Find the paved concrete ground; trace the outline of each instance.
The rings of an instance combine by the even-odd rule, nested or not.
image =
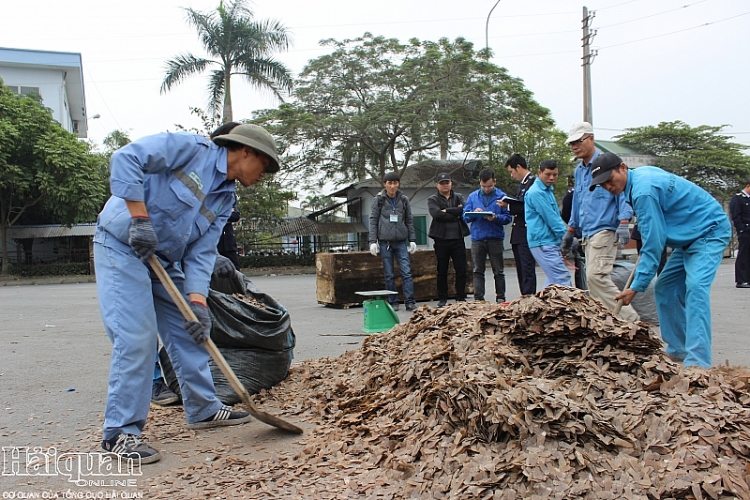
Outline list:
[[[80,451],[96,451],[104,405],[111,345],[104,333],[99,314],[95,283],[82,283],[0,287],[0,447],[38,446],[48,447],[53,443],[90,443],[90,447]],[[296,361],[326,356],[335,357],[347,350],[357,348],[362,342],[363,313],[361,308],[335,309],[316,304],[315,275],[303,275],[255,276],[253,280],[261,289],[278,299],[290,312],[297,339]],[[735,289],[733,259],[725,259],[720,268],[712,291],[713,353],[715,364],[750,365],[750,337],[747,326],[750,322],[750,289]],[[222,439],[240,439],[252,453],[261,445],[269,450],[279,446],[290,446],[296,438],[283,435],[257,422],[236,429],[204,432],[197,439],[205,443]],[[0,493],[26,486],[28,491],[38,492],[47,485],[66,486],[53,478],[0,476]],[[178,444],[165,451],[174,455],[147,469],[147,474],[161,474],[178,464]],[[506,268],[507,298],[511,300],[519,296],[514,268]],[[402,322],[408,321],[410,313],[402,310],[397,313]],[[487,280],[490,287],[491,275],[488,271]],[[184,448],[196,443],[183,443]],[[544,280],[540,272],[539,283]]]

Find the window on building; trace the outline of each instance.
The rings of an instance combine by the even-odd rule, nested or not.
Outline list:
[[[426,216],[413,216],[413,223],[415,231],[416,241],[417,245],[427,245],[427,231]]]
[[[6,85],[6,89],[7,88],[13,92],[17,94],[19,93],[19,89],[18,86],[10,85]]]
[[[39,87],[35,87],[21,86],[20,89],[20,94],[22,95],[26,95],[30,93],[33,93],[40,94],[40,89]]]

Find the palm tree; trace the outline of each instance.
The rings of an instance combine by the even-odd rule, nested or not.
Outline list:
[[[281,91],[289,91],[292,86],[292,78],[286,66],[271,57],[274,52],[288,49],[290,37],[285,27],[275,20],[255,21],[252,12],[245,6],[245,0],[236,0],[227,2],[221,1],[216,11],[205,14],[186,7],[188,23],[196,29],[206,51],[213,59],[200,58],[190,54],[179,55],[166,63],[167,70],[159,92],[164,93],[191,75],[200,73],[211,67],[208,89],[210,97],[207,110],[216,115],[223,107],[222,122],[233,121],[230,76],[241,75],[253,86],[260,89],[269,89],[283,102]]]

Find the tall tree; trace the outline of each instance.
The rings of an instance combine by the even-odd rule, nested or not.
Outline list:
[[[0,240],[2,244],[2,274],[6,274],[9,262],[6,236],[8,228],[33,212],[38,216],[48,218],[42,222],[54,222],[68,224],[94,221],[105,195],[106,178],[102,175],[102,156],[92,153],[90,144],[77,140],[75,135],[64,130],[53,118],[48,109],[44,107],[38,97],[17,95],[2,85],[0,79]]]
[[[286,50],[291,42],[286,27],[275,20],[256,21],[244,0],[227,1],[221,0],[215,12],[202,13],[186,7],[187,22],[198,32],[204,48],[211,58],[197,57],[189,53],[177,56],[166,63],[167,70],[160,91],[164,93],[183,81],[187,77],[211,69],[208,87],[209,96],[208,109],[213,115],[223,109],[222,122],[233,121],[231,89],[231,76],[240,75],[256,88],[270,90],[283,101],[281,92],[291,90],[292,80],[289,70],[272,56],[275,52]]]
[[[488,166],[497,168],[513,151],[528,154],[529,150],[542,159],[561,149],[566,158],[570,156],[548,110],[537,103],[519,79],[511,77],[506,70],[487,61],[487,51],[476,52],[471,43],[461,38],[451,41],[444,39],[434,42],[412,39],[407,44],[366,33],[362,38],[341,41],[328,40],[321,43],[333,47],[332,53],[310,61],[295,83],[294,101],[276,109],[259,112],[255,121],[269,128],[279,140],[286,170],[306,182],[344,184],[370,177],[381,179],[387,171],[403,172],[411,163],[430,158],[487,158]]]
[[[682,121],[660,122],[657,126],[646,126],[626,129],[625,133],[615,137],[617,142],[642,152],[656,156],[655,165],[681,176],[702,187],[723,203],[745,184],[750,175],[750,157],[742,153],[746,146],[731,142],[732,137],[720,134],[725,126],[705,126],[691,127]]]

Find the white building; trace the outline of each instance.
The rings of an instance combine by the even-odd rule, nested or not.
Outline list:
[[[17,93],[26,94],[33,92],[40,94],[44,105],[51,110],[53,118],[67,130],[76,134],[80,138],[87,138],[87,119],[81,53],[75,53],[6,48],[0,47],[0,74],[5,86]]]

